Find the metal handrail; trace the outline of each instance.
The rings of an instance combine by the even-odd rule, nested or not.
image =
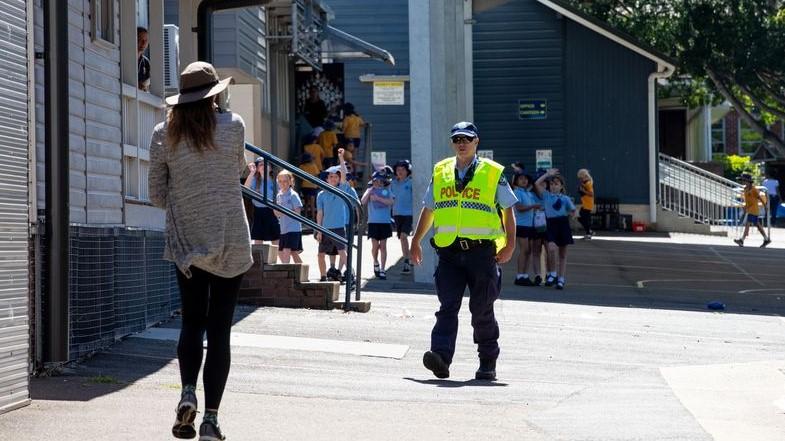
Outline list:
[[[346,245],[347,253],[346,274],[347,274],[344,310],[350,310],[351,296],[352,289],[356,289],[356,300],[360,300],[360,283],[355,283],[352,268],[352,252],[354,248],[354,228],[357,223],[356,213],[362,208],[358,199],[289,163],[247,142],[244,149],[264,158],[264,169],[262,175],[262,193],[257,192],[242,185],[243,194],[252,199],[263,203],[288,216],[301,222],[339,242]],[[280,205],[273,199],[267,197],[267,186],[270,164],[286,170],[299,178],[314,184],[322,190],[336,195],[343,200],[349,210],[349,227],[344,238],[311,220]],[[362,256],[359,251],[357,258],[359,268]],[[361,242],[362,232],[358,231],[359,242]]]
[[[693,165],[661,153],[659,153],[659,171],[658,202],[663,209],[675,212],[682,216],[690,218],[697,222],[710,225],[735,225],[739,218],[739,207],[738,196],[742,186],[735,182],[702,169]]]

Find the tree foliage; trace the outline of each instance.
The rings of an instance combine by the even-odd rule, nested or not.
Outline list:
[[[569,0],[574,5],[675,59],[678,69],[677,74],[670,82],[670,93],[680,95],[690,107],[727,100],[736,108],[742,118],[772,146],[778,157],[785,158],[785,142],[780,134],[773,133],[769,126],[777,119],[785,120],[785,0]]]

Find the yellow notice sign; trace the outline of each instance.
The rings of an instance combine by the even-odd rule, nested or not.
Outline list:
[[[404,81],[375,81],[373,84],[373,105],[404,105]]]

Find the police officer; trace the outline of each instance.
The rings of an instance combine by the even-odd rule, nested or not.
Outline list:
[[[458,315],[466,285],[470,291],[470,307],[475,342],[478,346],[480,365],[474,377],[479,380],[496,380],[495,368],[499,350],[498,342],[499,330],[494,314],[493,305],[500,293],[501,273],[498,265],[510,260],[515,248],[515,221],[513,209],[517,199],[503,175],[504,166],[476,155],[479,139],[477,126],[470,122],[458,122],[451,130],[452,147],[456,155],[438,162],[434,167],[432,179],[426,192],[411,248],[411,259],[416,266],[422,262],[421,240],[433,224],[434,230],[432,242],[438,256],[438,265],[434,276],[437,294],[440,303],[431,337],[431,350],[424,353],[423,364],[438,378],[447,378],[454,353],[458,326]]]

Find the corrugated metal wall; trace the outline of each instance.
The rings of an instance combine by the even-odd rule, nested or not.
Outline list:
[[[7,0],[0,3],[0,97],[0,192],[0,413],[28,400],[29,332],[28,258],[28,138],[29,134],[28,115],[28,65],[27,36],[27,12],[25,0]]]
[[[362,2],[355,0],[329,0],[328,5],[335,11],[335,18],[330,24],[392,53],[397,65],[393,67],[376,60],[354,60],[345,62],[345,91],[346,101],[354,104],[357,111],[365,120],[373,125],[373,142],[375,151],[386,151],[388,163],[394,163],[397,159],[410,158],[410,110],[409,83],[405,83],[405,106],[373,106],[372,83],[360,83],[359,76],[365,74],[388,75],[409,75],[408,0],[390,0],[383,2]]]
[[[566,172],[570,182],[574,183],[577,169],[586,168],[591,170],[599,197],[615,197],[627,204],[648,204],[648,140],[647,83],[648,75],[656,69],[653,62],[606,38],[570,21],[567,26],[566,67],[567,75],[565,85],[567,104],[567,141]]]
[[[565,130],[564,73],[564,20],[557,18],[554,12],[532,0],[512,2],[475,15],[477,22],[473,30],[474,52],[474,109],[475,121],[480,132],[480,149],[494,150],[494,159],[505,166],[514,161],[523,161],[530,170],[534,169],[536,149],[552,149],[554,166],[559,167],[564,165]],[[519,120],[518,105],[519,99],[546,99],[548,108],[547,120]]]

